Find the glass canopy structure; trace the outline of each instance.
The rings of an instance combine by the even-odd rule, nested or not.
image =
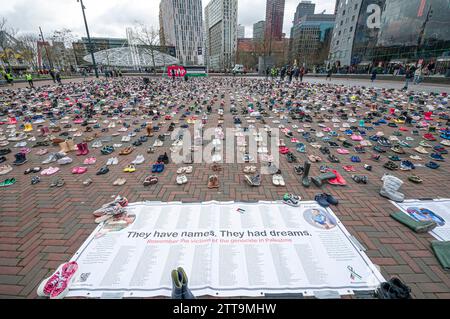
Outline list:
[[[153,49],[153,55],[151,50],[147,48],[137,47],[122,47],[120,48],[115,48],[101,51],[94,53],[95,59],[97,64],[107,66],[129,68],[142,68],[163,67],[169,65],[178,64],[179,60],[172,56]],[[92,64],[92,59],[90,55],[86,55],[83,59]]]

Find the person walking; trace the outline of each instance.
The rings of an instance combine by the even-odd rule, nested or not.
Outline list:
[[[407,67],[405,74],[405,84],[402,90],[407,90],[408,88],[409,83],[413,78],[414,76],[414,72],[411,67]]]
[[[56,82],[59,84],[63,83],[61,81],[61,75],[59,71],[56,71],[55,78],[56,78]]]
[[[328,78],[331,82],[331,78],[333,71],[331,67],[330,67],[327,72],[327,75],[326,80],[328,80]]]
[[[287,72],[289,80],[289,83],[292,83],[293,73],[294,72],[292,68],[290,67]]]
[[[300,70],[300,75],[299,73],[300,77],[300,82],[303,82],[303,78],[305,74],[305,69],[302,65],[302,68]]]
[[[33,79],[31,74],[30,73],[26,73],[25,75],[26,81],[27,79],[29,86],[30,84],[30,88],[34,88]]]
[[[13,82],[14,80],[12,74],[9,72],[7,72],[6,75],[6,80],[9,85],[10,83],[12,87],[13,86]]]
[[[373,84],[376,79],[377,75],[377,69],[375,66],[372,70],[371,77],[371,81]]]
[[[271,72],[271,71],[270,67],[267,67],[266,70],[266,79],[267,81],[269,76]]]
[[[299,74],[300,76],[300,71],[298,67],[297,66],[293,69],[295,70],[293,71],[296,82],[298,82]]]
[[[415,72],[414,75],[414,84],[416,85],[420,84],[422,78],[423,72],[422,68],[420,65]]]
[[[55,70],[53,69],[51,69],[49,73],[54,83],[56,83],[56,77]]]

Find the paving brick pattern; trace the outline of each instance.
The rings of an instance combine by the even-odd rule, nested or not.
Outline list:
[[[230,200],[241,201],[278,200],[286,192],[298,194],[306,200],[311,200],[321,191],[314,186],[306,190],[300,183],[298,176],[293,173],[293,164],[289,164],[281,155],[281,169],[287,187],[277,187],[271,184],[271,176],[263,176],[262,186],[253,188],[244,182],[243,164],[223,164],[219,176],[220,188],[213,190],[207,188],[208,175],[214,174],[208,164],[193,164],[194,170],[188,177],[188,184],[181,186],[176,184],[176,170],[180,165],[169,164],[159,178],[159,184],[148,187],[142,185],[144,178],[152,173],[150,166],[163,151],[169,152],[171,142],[167,142],[153,154],[146,154],[146,150],[156,138],[158,133],[128,156],[119,156],[117,151],[111,155],[119,158],[119,165],[110,167],[111,171],[105,176],[95,176],[95,172],[106,163],[108,156],[101,155],[99,149],[91,149],[90,155],[97,157],[97,163],[89,167],[87,175],[71,175],[71,168],[81,164],[85,157],[70,155],[74,160],[73,164],[61,167],[61,171],[54,175],[64,178],[66,185],[61,188],[48,188],[52,177],[41,176],[42,182],[34,186],[30,185],[30,177],[23,174],[25,169],[41,165],[42,157],[35,155],[36,149],[32,150],[25,165],[18,167],[0,179],[14,177],[18,180],[14,186],[0,189],[0,298],[36,298],[36,286],[59,265],[70,258],[95,228],[92,212],[118,194],[125,196],[132,202],[148,200],[197,202],[212,200],[225,201]],[[367,248],[367,254],[374,263],[380,266],[382,274],[387,278],[398,276],[412,288],[414,298],[450,298],[450,274],[443,270],[430,248],[430,242],[434,239],[428,234],[416,234],[388,216],[397,210],[389,201],[377,195],[382,183],[380,179],[385,171],[382,167],[383,160],[378,163],[369,160],[371,153],[361,154],[362,163],[352,164],[349,159],[350,155],[338,155],[332,151],[341,160],[341,164],[331,164],[326,160],[322,163],[337,168],[348,182],[347,187],[324,186],[322,190],[332,194],[341,201],[333,210],[351,233]],[[449,197],[450,169],[448,162],[443,162],[440,169],[417,168],[415,173],[425,179],[422,185],[416,185],[407,181],[408,172],[396,171],[395,175],[406,181],[401,190],[407,198],[440,197]],[[229,93],[237,89],[227,85],[219,88],[225,95],[224,127],[233,127],[233,117],[229,112]],[[368,185],[358,185],[351,180],[351,174],[342,170],[342,165],[355,165],[359,174],[369,175]],[[122,169],[134,159],[137,154],[144,154],[146,161],[132,174],[123,173]],[[215,112],[209,118],[206,127],[213,127],[217,125],[218,116]],[[127,183],[122,186],[111,186],[116,177],[126,177]],[[305,160],[306,156],[296,152],[293,144],[286,138],[287,147],[292,147],[300,162]],[[88,175],[95,181],[89,187],[81,183]],[[370,163],[375,168],[369,173],[363,169],[363,163]],[[319,164],[313,164],[311,175],[319,174]],[[306,143],[309,154],[322,155]],[[379,129],[390,135],[394,129],[384,126]],[[7,164],[13,161],[14,155],[9,153]],[[57,151],[60,147],[49,147],[49,151]],[[242,119],[245,127],[245,115],[238,115]],[[120,137],[114,137],[114,141],[120,143]],[[294,131],[294,135],[304,142],[300,136]],[[163,127],[161,133],[168,129]],[[219,108],[216,102],[214,109]]]

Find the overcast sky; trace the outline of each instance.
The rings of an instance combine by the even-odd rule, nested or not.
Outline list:
[[[71,29],[77,37],[85,36],[85,32],[80,4],[75,0],[3,0],[0,9],[0,17],[6,17],[10,26],[22,33],[37,33],[41,25],[45,35],[50,36],[53,30],[64,28]],[[133,24],[134,20],[140,21],[148,25],[159,26],[158,12],[160,0],[84,0],[91,36],[118,37],[126,37],[125,27]],[[246,37],[252,37],[252,24],[265,18],[265,10],[266,0],[238,0],[238,23],[246,26]],[[284,31],[289,37],[290,29],[297,5],[302,0],[286,0],[284,23]],[[333,13],[336,0],[313,0],[316,4],[316,14],[325,10],[329,13]],[[204,8],[210,0],[202,0]]]

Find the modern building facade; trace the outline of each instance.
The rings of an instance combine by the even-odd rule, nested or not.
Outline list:
[[[238,25],[237,30],[237,35],[238,39],[241,38],[245,38],[245,26],[241,25]]]
[[[265,37],[266,41],[272,40],[279,41],[283,38],[283,24],[284,18],[285,0],[267,0],[266,5],[265,33]]]
[[[298,4],[294,18],[294,25],[298,24],[300,22],[300,18],[301,18],[306,15],[313,15],[315,11],[315,3],[310,2],[312,1],[303,0]]]
[[[313,14],[302,16],[297,23],[292,27],[291,32],[290,60],[298,65],[303,65],[311,68],[315,65],[322,65],[327,59],[335,21],[335,15],[329,14]]]
[[[341,65],[379,65],[416,63],[420,62],[427,63],[445,60],[450,56],[450,2],[445,0],[341,0],[338,9],[337,21],[330,53],[331,62],[339,61]],[[345,25],[348,18],[349,24]]]
[[[205,8],[206,49],[208,58],[207,65],[210,70],[229,70],[234,66],[237,47],[238,30],[237,21],[237,15],[238,7],[237,0],[211,0]]]
[[[203,27],[202,4],[202,0],[161,0],[160,5],[160,29],[162,29],[164,34],[163,36],[165,46],[174,46],[176,50],[176,55],[182,64],[187,65],[204,65],[203,46]]]
[[[258,40],[262,40],[264,39],[265,29],[265,22],[266,21],[262,20],[254,24],[253,25],[253,39]]]
[[[340,0],[335,0],[335,8],[334,13],[336,16],[340,2]]]
[[[336,63],[342,65],[351,65],[352,55],[352,49],[358,21],[361,9],[362,0],[346,0],[340,1],[338,2],[336,20],[330,47],[329,61],[332,63]]]

